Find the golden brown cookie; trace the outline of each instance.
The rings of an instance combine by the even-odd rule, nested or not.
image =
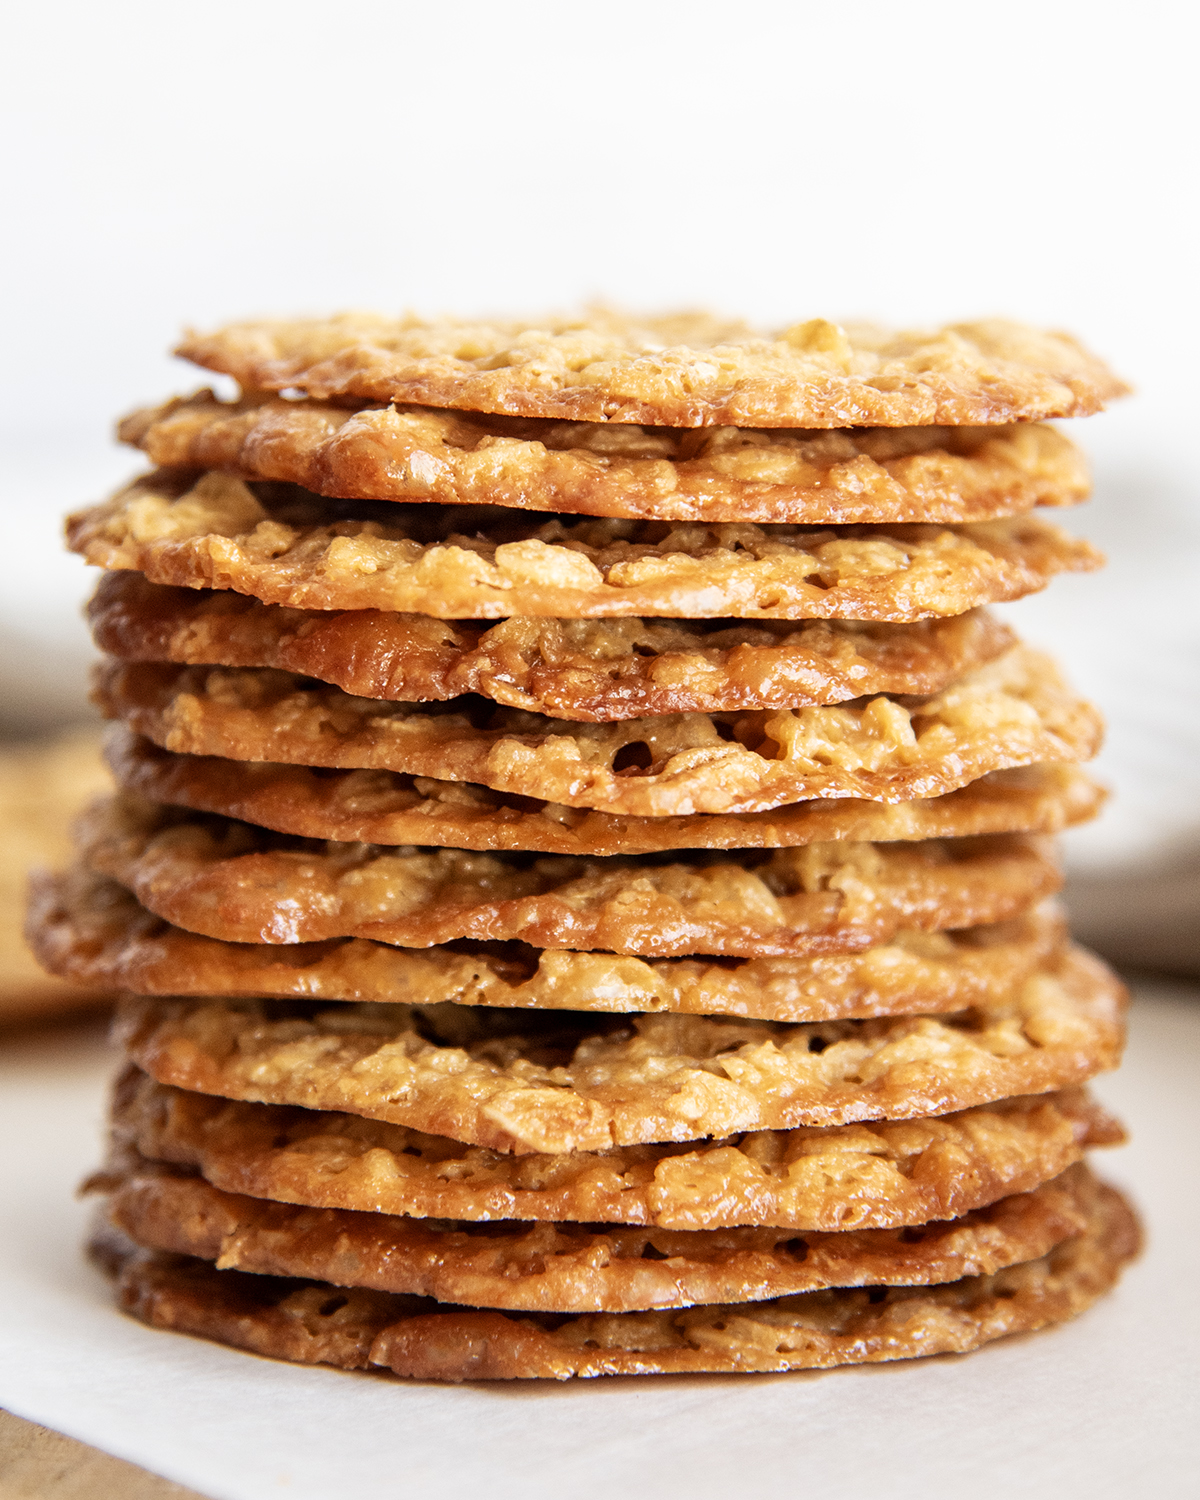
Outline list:
[[[742,323],[693,312],[638,319],[595,307],[581,316],[484,324],[355,313],[330,318],[233,324],[208,336],[190,333],[176,352],[205,368],[231,375],[245,388],[301,391],[320,400],[333,396],[559,419],[693,427],[706,425],[816,427],[994,424],[1092,413],[1128,389],[1095,357],[1064,332],[1046,332],[1001,319],[951,325],[935,331],[895,331],[868,324],[840,326],[817,317],[765,336]]]
[[[937,1117],[746,1134],[689,1145],[644,1145],[562,1155],[501,1153],[361,1116],[234,1101],[162,1085],[130,1066],[116,1084],[113,1109],[113,1169],[99,1174],[93,1186],[105,1192],[127,1169],[131,1151],[191,1168],[225,1191],[305,1205],[438,1219],[610,1222],[689,1231],[759,1225],[828,1231],[920,1225],[936,1219],[953,1219],[1007,1195],[1032,1190],[1081,1160],[1085,1148],[1120,1144],[1126,1139],[1121,1125],[1082,1089],[1003,1101]]]
[[[1000,1001],[946,1017],[914,1016],[799,1024],[674,1014],[605,1018],[592,1013],[493,1010],[467,1006],[341,1005],[325,1008],[310,1002],[129,997],[120,1004],[115,1034],[133,1061],[161,1082],[231,1098],[358,1113],[501,1151],[555,1153],[770,1130],[947,1113],[1017,1094],[1047,1092],[1080,1083],[1118,1064],[1124,1037],[1122,986],[1096,959],[1074,950],[1049,962]]]
[[[268,667],[312,676],[360,697],[418,702],[478,693],[511,707],[582,721],[605,721],[651,715],[825,704],[880,692],[933,693],[1000,654],[1016,641],[1010,629],[983,611],[905,625],[818,621],[734,623],[728,621],[508,619],[492,626],[371,610],[304,611],[266,604],[231,591],[163,587],[132,571],[105,574],[88,609],[99,648],[121,659],[232,667]]]
[[[225,1193],[197,1176],[139,1157],[110,1185],[109,1220],[140,1246],[214,1261],[219,1269],[317,1280],[471,1306],[538,1312],[625,1312],[719,1302],[749,1302],[835,1286],[924,1285],[986,1274],[1040,1256],[1085,1227],[1095,1188],[1087,1168],[1079,1165],[1029,1193],[1008,1197],[957,1220],[934,1222],[920,1229],[865,1230],[797,1236],[787,1228],[671,1231],[598,1225],[424,1220],[374,1213],[307,1208]]]
[[[841,841],[764,854],[693,854],[685,859],[545,857],[318,843],[146,801],[127,793],[95,803],[76,824],[76,840],[84,864],[131,889],[143,907],[186,930],[240,943],[293,944],[350,936],[421,949],[462,939],[657,956],[695,954],[759,956],[855,951],[890,938],[903,929],[941,930],[1005,921],[1062,885],[1052,842],[1029,835],[874,845]]]
[[[91,563],[110,569],[138,570],[158,584],[232,589],[271,604],[314,609],[372,609],[421,613],[443,619],[647,617],[862,620],[904,622],[954,614],[1042,589],[1058,572],[1094,570],[1103,561],[1096,549],[1042,520],[1029,516],[950,527],[930,525],[820,528],[735,523],[722,525],[565,518],[549,520],[514,510],[323,499],[285,484],[248,484],[222,473],[163,470],[136,480],[107,502],[68,519],[68,544]]]
[[[812,524],[980,521],[1024,512],[1034,505],[1070,505],[1088,497],[1089,479],[1082,455],[1065,436],[1050,426],[885,428],[832,431],[667,428],[512,419],[409,406],[354,409],[323,402],[249,397],[229,404],[205,391],[130,415],[118,427],[121,439],[143,449],[156,466],[221,470],[243,478],[292,482],[315,493],[344,498],[496,505],[531,510],[653,520],[786,522]]]
[[[1091,778],[1072,764],[1034,765],[993,772],[943,796],[889,804],[850,798],[806,801],[759,813],[645,818],[606,814],[493,791],[488,787],[378,771],[325,771],[267,762],[245,762],[168,752],[119,726],[112,727],[106,754],[119,784],[151,799],[240,818],[283,833],[342,842],[415,844],[486,850],[520,850],[573,855],[645,854],[678,849],[767,849],[842,839],[865,841],[914,840],[1007,832],[1057,832],[1095,817],[1106,794]]]
[[[700,1306],[684,1310],[569,1316],[460,1309],[417,1298],[215,1269],[210,1262],[132,1248],[101,1238],[93,1253],[117,1275],[121,1307],[152,1326],[192,1333],[273,1357],[359,1369],[386,1369],[406,1377],[449,1380],[810,1369],[965,1351],[1012,1333],[1025,1332],[1074,1317],[1111,1287],[1140,1246],[1139,1226],[1131,1209],[1116,1191],[1098,1183],[1086,1232],[1066,1240],[1047,1255],[983,1277],[968,1277],[933,1287],[881,1287],[816,1291],[759,1303]]]
[[[111,783],[100,755],[100,737],[94,729],[73,730],[56,739],[11,746],[0,752],[0,1024],[28,1021],[107,1005],[113,997],[108,990],[45,974],[22,936],[29,870],[66,863],[72,853],[69,831],[72,816]]]
[[[935,696],[915,699],[879,697],[819,708],[626,720],[600,726],[545,718],[473,698],[425,706],[351,697],[340,690],[275,670],[184,667],[169,664],[104,662],[95,669],[93,697],[104,713],[176,753],[344,769],[390,770],[420,777],[479,783],[510,794],[616,814],[647,817],[764,810],[812,798],[860,797],[889,802],[942,795],[994,770],[1040,762],[1087,760],[1099,748],[1102,725],[1097,710],[1070,690],[1048,657],[1019,646]]]
[[[418,950],[357,938],[282,945],[232,943],[184,931],[145,911],[127,889],[80,868],[57,877],[39,876],[31,885],[28,936],[41,962],[56,975],[147,994],[298,998],[378,1003],[436,1004],[446,1001],[503,1008],[608,1012],[661,1011],[685,1014],[722,1014],[795,1021],[950,1011],[997,1001],[1062,946],[1063,924],[1053,904],[1014,921],[951,933],[902,931],[885,943],[864,950],[788,957],[670,959],[531,948],[521,943],[462,943]]]

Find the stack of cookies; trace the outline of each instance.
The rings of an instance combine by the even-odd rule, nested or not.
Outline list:
[[[1123,992],[1101,963],[1071,945],[1052,898],[1061,881],[1051,835],[1096,813],[1102,795],[1079,767],[1099,744],[1098,714],[986,608],[1099,564],[1094,550],[1033,513],[1086,497],[1086,469],[1071,442],[1043,419],[1094,412],[1123,387],[1072,339],[994,321],[911,335],[812,320],[770,337],[701,316],[629,322],[603,311],[574,321],[486,326],[363,317],[236,326],[185,342],[181,353],[241,387],[234,402],[204,392],[128,418],[120,433],[157,467],[69,524],[70,546],[106,571],[91,606],[117,791],[78,824],[78,867],[37,887],[29,933],[51,972],[124,993],[110,1160],[91,1184],[110,1196],[94,1251],[117,1276],[122,1306],[147,1321],[288,1359],[446,1379],[796,1369],[954,1351],[1070,1317],[1110,1286],[1137,1244],[1132,1213],[1083,1161],[1122,1132],[1083,1087],[1120,1057]]]

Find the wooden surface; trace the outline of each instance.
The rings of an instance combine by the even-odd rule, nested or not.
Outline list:
[[[0,1411],[0,1500],[204,1500],[197,1493],[56,1432]]]

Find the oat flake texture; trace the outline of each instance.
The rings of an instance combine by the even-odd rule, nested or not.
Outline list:
[[[277,669],[315,677],[356,696],[393,701],[444,700],[476,692],[504,705],[568,719],[601,722],[665,714],[819,705],[882,692],[933,693],[1006,651],[1016,640],[1012,630],[984,611],[900,625],[829,621],[776,622],[510,618],[490,626],[375,610],[297,610],[261,602],[233,591],[174,588],[149,583],[139,572],[105,574],[88,609],[94,638],[101,650],[124,660]]]
[[[424,778],[481,783],[502,792],[615,814],[654,816],[757,811],[812,798],[863,797],[887,802],[939,795],[997,769],[1038,762],[1087,759],[1097,751],[1102,727],[1096,710],[1069,690],[1049,658],[1019,646],[930,699],[878,697],[818,708],[724,715],[681,715],[594,725],[555,720],[464,700],[425,706],[360,699],[281,672],[176,667],[152,663],[101,663],[94,676],[94,699],[104,712],[171,751],[236,760],[284,762],[333,768],[390,770]]]
[[[156,466],[218,470],[245,478],[285,481],[331,497],[510,506],[521,509],[654,520],[787,522],[810,524],[980,521],[1023,512],[1035,505],[1069,505],[1087,497],[1089,476],[1078,449],[1057,429],[1037,424],[997,428],[927,427],[831,431],[758,431],[732,427],[690,429],[533,421],[410,407],[371,407],[357,411],[323,402],[250,399],[226,405],[205,392],[130,416],[118,428],[122,439],[142,448]]]
[[[343,396],[536,417],[674,426],[815,427],[994,424],[1091,414],[1127,389],[1107,368],[1066,333],[1045,332],[1000,319],[952,325],[936,331],[891,331],[870,324],[840,326],[817,317],[765,336],[740,323],[695,313],[636,320],[601,308],[578,318],[490,324],[353,314],[328,319],[240,323],[210,335],[190,334],[176,352],[208,369],[231,375],[246,389],[298,390],[318,399]]]
[[[291,998],[362,1003],[455,1004],[539,1011],[666,1012],[802,1021],[960,1010],[970,1005],[997,1003],[1063,946],[1063,921],[1052,905],[1035,909],[1012,921],[946,933],[902,930],[872,948],[781,957],[666,959],[529,947],[521,942],[478,942],[412,949],[364,938],[276,944],[230,942],[174,927],[145,909],[122,885],[81,868],[56,877],[40,872],[31,881],[29,940],[46,969],[65,978],[148,994]]]
[[[131,1066],[117,1082],[113,1110],[113,1172],[126,1172],[131,1152],[195,1170],[222,1190],[288,1203],[438,1219],[609,1222],[689,1231],[759,1225],[823,1231],[900,1227],[953,1219],[1008,1195],[1032,1190],[1081,1160],[1085,1148],[1122,1144],[1125,1132],[1095,1099],[1078,1089],[1000,1101],[943,1116],[742,1134],[688,1144],[612,1147],[596,1152],[514,1155],[351,1114],[228,1100],[160,1084]]]
[[[1056,832],[1095,817],[1106,795],[1094,781],[1072,763],[1041,764],[988,773],[954,792],[892,804],[850,798],[805,800],[760,813],[642,817],[607,814],[499,792],[479,785],[382,771],[329,771],[269,762],[233,762],[219,757],[169,752],[117,725],[110,730],[107,757],[120,785],[155,800],[243,819],[270,829],[323,840],[610,856],[687,849],[767,849],[834,840],[907,840],[1008,832]]]
[[[496,1149],[524,1152],[587,1151],[618,1145],[691,1140],[745,1130],[773,1130],[945,1113],[1017,1094],[1050,1091],[1083,1082],[1117,1064],[1123,1043],[1123,991],[1103,966],[1078,950],[1050,961],[1000,1002],[949,1017],[921,1016],[797,1025],[706,1016],[640,1015],[606,1028],[593,1014],[490,1011],[470,1006],[316,1006],[297,1002],[133,997],[121,1002],[116,1035],[134,1061],[162,1082],[234,1098],[353,1112]]]
[[[470,1221],[429,1221],[353,1211],[304,1208],[224,1193],[198,1176],[143,1158],[132,1158],[124,1172],[108,1176],[110,1220],[142,1247],[213,1261],[219,1269],[304,1278],[473,1306],[551,1313],[625,1312],[723,1302],[754,1302],[833,1286],[922,1285],[989,1273],[1041,1256],[1086,1228],[1095,1186],[1082,1165],[1028,1193],[1006,1198],[957,1220],[932,1224],[919,1236],[896,1229],[813,1234],[797,1243],[791,1228],[691,1231],[548,1224],[473,1225]]]
[[[703,855],[668,863],[620,858],[526,859],[449,850],[385,849],[298,841],[251,826],[165,808],[127,795],[95,804],[76,826],[79,851],[88,867],[127,886],[146,909],[190,931],[236,942],[286,944],[349,936],[420,948],[463,939],[666,957],[697,953],[752,957],[860,950],[910,927],[934,931],[1005,921],[1057,889],[1062,879],[1049,841],[1021,835],[881,845],[834,842],[763,855]]]
[[[553,1317],[548,1321],[484,1310],[457,1310],[421,1299],[357,1289],[331,1298],[329,1284],[217,1271],[206,1261],[142,1251],[101,1237],[94,1253],[116,1273],[121,1306],[151,1325],[186,1331],[274,1357],[360,1369],[387,1369],[398,1375],[427,1379],[558,1378],[689,1372],[780,1371],[962,1352],[1011,1333],[1028,1331],[1074,1316],[1110,1288],[1139,1245],[1138,1221],[1119,1193],[1097,1184],[1087,1229],[1044,1256],[983,1277],[968,1277],[933,1287],[809,1292],[761,1303],[706,1306],[679,1311]]]
[[[287,485],[249,485],[227,474],[161,470],[133,482],[108,501],[69,518],[68,545],[95,566],[142,571],[155,584],[235,590],[269,603],[309,609],[373,609],[420,613],[444,619],[648,617],[910,621],[955,614],[1042,589],[1056,573],[1096,569],[1102,561],[1097,550],[1044,520],[1027,516],[945,527],[927,524],[836,528],[541,518],[520,511],[326,500]]]

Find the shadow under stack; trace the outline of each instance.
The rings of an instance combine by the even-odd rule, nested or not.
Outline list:
[[[109,1196],[93,1252],[116,1275],[121,1305],[145,1321],[288,1359],[443,1379],[799,1369],[956,1351],[1073,1316],[1110,1286],[1138,1243],[1130,1208],[1085,1165],[1085,1151],[1123,1137],[1084,1085],[1120,1058],[1123,990],[1101,963],[1071,944],[1053,899],[1061,878],[1051,835],[1096,814],[1103,794],[1079,767],[1098,748],[1100,719],[988,609],[1101,559],[1035,512],[1085,499],[1087,472],[1073,444],[1044,419],[1092,413],[1124,388],[1073,340],[994,321],[911,335],[811,321],[770,337],[694,315],[631,323],[602,312],[577,321],[485,327],[363,317],[230,327],[179,351],[239,383],[236,402],[204,392],[128,418],[120,430],[157,468],[69,523],[70,546],[105,571],[91,606],[116,795],[93,805],[77,827],[78,866],[36,888],[29,934],[52,973],[125,994],[116,1028],[128,1062],[114,1089],[110,1159],[90,1184]]]

